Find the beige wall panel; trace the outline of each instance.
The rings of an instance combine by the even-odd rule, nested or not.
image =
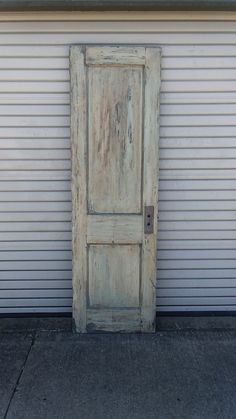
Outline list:
[[[235,181],[236,177],[235,163],[231,161],[235,153],[235,130],[233,122],[236,114],[236,95],[234,70],[236,66],[236,44],[235,13],[126,13],[110,14],[65,14],[41,13],[33,14],[19,13],[1,14],[0,19],[5,21],[4,25],[0,24],[0,114],[6,116],[0,120],[0,147],[10,154],[12,148],[16,154],[10,160],[0,159],[1,198],[0,207],[0,221],[2,225],[6,221],[12,225],[12,231],[1,231],[0,249],[13,253],[11,260],[3,261],[4,269],[0,271],[1,285],[9,284],[9,289],[34,289],[39,277],[46,288],[60,289],[57,280],[66,278],[71,289],[71,260],[55,260],[45,261],[42,251],[68,250],[71,242],[71,229],[66,227],[71,213],[70,186],[60,186],[70,179],[71,162],[67,155],[70,147],[69,128],[64,122],[70,113],[69,71],[69,48],[71,44],[89,43],[116,44],[158,44],[162,50],[162,74],[161,115],[160,122],[163,127],[160,145],[162,149],[160,175],[162,179],[159,201],[160,217],[161,222],[158,234],[159,250],[166,249],[169,259],[162,259],[164,254],[159,252],[157,277],[158,311],[176,311],[235,310],[236,304],[230,302],[224,297],[216,301],[210,294],[209,289],[215,288],[215,295],[221,297],[222,289],[236,288],[236,268],[228,268],[235,258],[232,253],[236,248],[236,232],[230,224],[236,221]],[[18,297],[0,301],[0,313],[71,312],[71,299],[58,297],[38,299]],[[119,244],[139,240],[143,229],[133,219],[124,222],[124,237],[118,224],[108,226],[105,233]],[[124,310],[117,315],[112,308],[106,315],[107,328],[124,329],[129,314],[131,330],[140,330],[140,324],[137,310],[131,315],[130,310]],[[87,322],[96,323],[97,330],[104,330],[104,314],[94,309],[88,311]],[[199,295],[189,301],[186,297],[175,299],[176,288],[192,291],[201,289],[206,298]],[[92,240],[103,240],[102,231],[95,222],[90,231]],[[175,262],[179,260],[177,249],[182,250],[182,269],[176,269]],[[198,264],[187,268],[189,261],[198,255]],[[193,151],[193,161],[187,157],[180,159],[180,147],[186,157]],[[41,253],[41,260],[32,260],[33,251]],[[25,251],[24,260],[17,259],[17,250]],[[181,221],[180,229],[174,229],[176,221]],[[181,228],[184,220],[189,226],[188,230]],[[221,223],[228,220],[228,229]],[[195,223],[202,221],[200,230]],[[214,220],[214,229],[208,229]],[[99,234],[95,238],[95,226]],[[58,150],[53,156],[52,150]]]

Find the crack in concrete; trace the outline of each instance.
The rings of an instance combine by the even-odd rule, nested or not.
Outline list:
[[[24,361],[22,365],[18,376],[14,387],[9,400],[3,419],[7,419],[8,413],[12,402],[18,387],[19,386],[22,375],[27,362],[30,354],[35,342],[36,336],[36,331],[35,331],[32,337],[32,339],[27,353]]]

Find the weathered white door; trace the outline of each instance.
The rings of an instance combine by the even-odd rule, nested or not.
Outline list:
[[[96,331],[135,331],[152,332],[155,328],[156,243],[157,221],[158,154],[159,109],[160,67],[160,49],[155,47],[95,46],[72,46],[70,51],[71,73],[71,106],[72,170],[73,229],[73,315],[77,332]]]

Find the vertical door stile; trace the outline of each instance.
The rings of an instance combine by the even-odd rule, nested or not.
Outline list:
[[[142,270],[141,293],[141,331],[155,331],[155,325],[153,319],[155,319],[156,307],[155,301],[156,299],[156,257],[157,241],[158,193],[158,178],[159,172],[158,168],[159,154],[159,115],[160,67],[160,49],[156,48],[146,48],[146,55],[145,77],[144,120],[144,139],[143,162],[143,213],[145,218],[146,207],[156,208],[153,214],[152,225],[153,234],[146,234],[144,229],[143,237],[142,252]]]
[[[87,231],[87,145],[87,102],[86,79],[86,71],[84,63],[83,47],[77,47],[70,50],[71,70],[71,137],[72,159],[72,263],[73,275],[72,279],[73,291],[73,314],[76,330],[82,332],[86,332],[86,297],[87,275],[87,243],[86,239]]]

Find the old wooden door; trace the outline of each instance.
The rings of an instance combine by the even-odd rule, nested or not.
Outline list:
[[[159,100],[160,74],[160,49],[155,47],[97,46],[72,46],[70,51],[71,73],[71,106],[72,170],[73,229],[73,315],[77,332],[96,331],[135,331],[152,332],[155,326],[156,241],[157,223]]]

